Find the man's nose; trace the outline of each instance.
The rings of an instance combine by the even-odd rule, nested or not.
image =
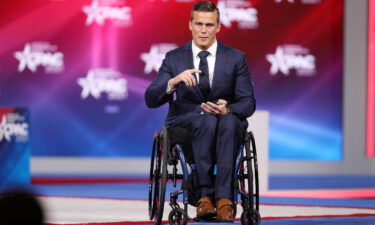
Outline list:
[[[206,33],[207,31],[207,26],[203,25],[201,28],[201,33]]]

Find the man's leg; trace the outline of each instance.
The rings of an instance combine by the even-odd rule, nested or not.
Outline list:
[[[226,115],[223,115],[218,118],[217,137],[216,147],[217,169],[217,173],[215,183],[215,195],[216,199],[217,221],[234,221],[233,201],[232,203],[233,194],[233,190],[232,186],[233,180],[233,174],[235,166],[235,162],[239,147],[238,139],[239,137],[239,130],[247,125],[244,121],[240,121],[235,115],[230,114]]]
[[[235,164],[236,157],[238,152],[239,145],[238,141],[240,128],[244,127],[243,122],[238,119],[235,115],[229,114],[227,115],[223,115],[218,118],[217,138],[216,145],[217,170],[217,174],[215,184],[215,195],[216,199],[224,198],[231,199],[233,198],[232,187],[232,180]]]
[[[187,128],[191,130],[194,137],[192,145],[194,155],[194,159],[196,168],[197,180],[196,188],[195,192],[199,199],[197,203],[197,217],[206,220],[211,220],[216,214],[213,203],[214,195],[213,159],[215,146],[216,136],[217,119],[215,116],[208,114],[189,113],[181,116],[175,121],[174,126],[179,126],[183,128]]]
[[[194,135],[194,139],[192,144],[195,163],[198,180],[196,188],[197,188],[197,193],[199,193],[199,197],[204,197],[206,196],[214,199],[214,186],[213,169],[214,163],[213,161],[216,137],[217,119],[214,115],[208,114],[189,113],[178,117],[172,125],[190,129]]]

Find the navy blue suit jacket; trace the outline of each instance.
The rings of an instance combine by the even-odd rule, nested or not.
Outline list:
[[[215,102],[220,99],[224,99],[228,101],[228,105],[232,109],[232,113],[239,117],[241,121],[252,115],[255,110],[256,102],[253,96],[253,88],[251,80],[245,55],[242,52],[225,45],[218,41],[217,52],[212,85],[210,94],[207,99],[204,98],[198,86],[188,87],[183,83],[179,84],[176,90],[176,96],[174,100],[170,101],[173,97],[173,94],[167,94],[166,92],[169,79],[173,78],[185,70],[194,68],[192,50],[192,43],[190,42],[167,53],[160,68],[157,76],[145,92],[145,98],[147,106],[151,108],[159,107],[169,101],[170,103],[167,121],[172,121],[178,116],[186,113],[193,112],[200,113],[202,110],[200,106],[202,102],[210,101]]]

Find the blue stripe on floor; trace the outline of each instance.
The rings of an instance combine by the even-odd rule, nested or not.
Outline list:
[[[54,185],[29,185],[28,188],[29,188],[39,195],[56,196],[85,197],[109,198],[134,199],[141,199],[146,200],[148,197],[148,183],[101,183],[99,184],[76,184]],[[375,199],[324,199],[294,198],[272,197],[261,197],[260,202],[264,204],[286,204],[307,205],[330,206],[355,207],[375,207]],[[170,193],[173,189],[172,185],[169,184],[166,193]],[[14,187],[1,187],[0,192],[6,189],[11,189]],[[168,199],[170,195],[166,194],[166,198]]]

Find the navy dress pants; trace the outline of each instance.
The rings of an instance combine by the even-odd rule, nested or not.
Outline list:
[[[233,196],[232,183],[235,166],[235,162],[239,147],[238,139],[240,131],[245,129],[247,126],[247,121],[242,121],[236,116],[231,114],[216,116],[205,113],[203,114],[192,112],[177,117],[170,125],[190,129],[193,133],[194,138],[192,145],[197,175],[196,191],[199,197],[209,196],[213,199],[227,198],[232,200]],[[215,163],[217,166],[216,178],[215,179],[213,173]]]

